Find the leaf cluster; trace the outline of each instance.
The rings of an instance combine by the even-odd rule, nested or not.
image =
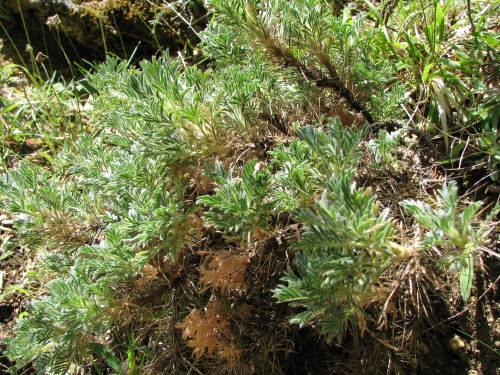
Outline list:
[[[270,168],[259,170],[256,158],[243,167],[240,179],[233,179],[232,171],[226,172],[221,162],[216,162],[213,172],[207,171],[206,175],[222,185],[215,189],[215,194],[210,196],[201,196],[197,203],[203,204],[211,208],[204,217],[208,224],[227,231],[241,234],[242,239],[246,237],[250,244],[252,232],[258,229],[270,230],[268,223],[271,215],[278,205],[278,201],[274,198]]]
[[[470,295],[474,275],[473,270],[474,259],[477,257],[479,248],[486,243],[486,237],[488,233],[485,226],[481,226],[474,223],[474,219],[483,202],[470,202],[464,210],[459,210],[458,199],[458,189],[457,184],[453,181],[448,184],[444,185],[437,195],[438,204],[442,207],[434,209],[428,204],[420,201],[410,200],[403,201],[399,204],[410,212],[422,227],[428,229],[419,248],[425,250],[437,245],[445,251],[439,262],[443,266],[447,266],[451,271],[460,275],[460,287],[462,298],[466,301]]]
[[[287,286],[282,285],[273,292],[279,300],[288,302],[293,306],[304,306],[307,310],[296,315],[291,319],[302,326],[311,322],[319,323],[321,330],[329,340],[341,337],[346,319],[361,325],[365,324],[363,308],[368,304],[384,298],[384,293],[379,290],[378,285],[380,277],[388,265],[409,257],[410,250],[394,242],[395,232],[394,225],[387,208],[379,213],[375,198],[369,189],[357,188],[352,181],[354,173],[353,169],[342,171],[339,176],[331,177],[327,183],[327,188],[322,197],[306,208],[301,208],[292,212],[297,221],[304,223],[306,228],[303,238],[295,243],[294,247],[303,253],[296,254],[295,271],[289,266],[283,281],[288,282]]]

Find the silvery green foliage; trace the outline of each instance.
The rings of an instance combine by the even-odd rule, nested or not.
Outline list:
[[[276,297],[281,301],[287,301],[293,306],[303,306],[307,310],[294,316],[291,321],[303,325],[316,322],[328,339],[341,338],[345,322],[349,320],[358,324],[363,318],[365,305],[383,298],[383,294],[375,286],[386,266],[409,256],[408,250],[393,242],[395,234],[394,224],[387,209],[379,213],[378,206],[370,190],[356,187],[352,180],[354,173],[354,169],[346,169],[328,179],[327,186],[321,197],[310,206],[292,211],[293,217],[298,221],[305,224],[305,233],[302,239],[296,242],[294,247],[302,252],[296,254],[295,271],[289,266],[283,281],[288,282],[274,291]]]
[[[18,243],[32,250],[48,250],[43,267],[56,278],[46,286],[47,294],[39,300],[32,301],[28,313],[15,329],[16,337],[10,340],[7,355],[18,362],[12,371],[33,360],[40,372],[64,373],[73,364],[81,363],[87,350],[86,344],[91,343],[96,334],[105,334],[114,322],[103,318],[115,301],[116,286],[137,275],[148,260],[156,254],[174,256],[188,230],[186,223],[189,209],[182,201],[185,185],[169,176],[170,167],[165,164],[164,155],[155,157],[135,142],[129,147],[109,147],[102,138],[94,138],[87,136],[80,139],[75,146],[75,151],[62,154],[58,159],[65,169],[55,173],[43,172],[26,164],[2,176],[0,191],[4,198],[3,207],[15,215],[15,227],[19,234]],[[169,155],[175,161],[175,151]]]
[[[199,33],[203,41],[203,49],[208,58],[212,60],[212,66],[224,67],[241,65],[247,58],[251,56],[251,49],[247,39],[233,27],[223,24],[212,22],[203,33]]]
[[[97,67],[87,79],[94,91],[89,106],[96,118],[97,134],[83,136],[54,158],[53,171],[44,171],[27,163],[1,177],[2,208],[15,216],[15,226],[18,236],[14,244],[45,252],[44,268],[56,277],[46,288],[47,293],[42,300],[32,302],[30,311],[16,329],[17,336],[10,341],[8,355],[17,362],[12,372],[34,359],[40,372],[51,371],[62,373],[69,367],[80,363],[92,349],[93,335],[105,333],[113,323],[103,318],[114,302],[113,288],[139,274],[145,263],[155,255],[174,256],[189,233],[188,217],[197,206],[184,204],[185,178],[178,170],[184,164],[192,163],[192,155],[214,151],[221,145],[221,133],[230,131],[251,139],[259,122],[258,114],[284,110],[286,106],[275,104],[283,85],[269,68],[255,59],[244,68],[229,66],[217,71],[184,67],[180,60],[173,60],[167,55],[140,63],[140,69],[131,68],[128,63],[112,58]],[[250,210],[257,209],[257,216],[237,216],[234,230],[251,231],[249,225],[264,228],[270,203],[261,201],[267,196],[270,183],[270,171],[254,172],[250,164],[245,170],[246,193],[254,195],[248,203]]]
[[[264,53],[271,57],[289,70],[295,70],[295,80],[305,79],[322,87],[330,87],[345,97],[352,107],[361,112],[371,119],[384,120],[392,116],[402,114],[399,104],[404,101],[402,88],[394,84],[394,75],[397,69],[395,64],[385,61],[380,61],[378,57],[385,55],[377,42],[382,31],[374,28],[364,28],[365,18],[363,14],[352,15],[350,9],[346,8],[341,17],[335,17],[333,7],[327,2],[319,0],[268,1],[244,0],[212,0],[207,3],[217,9],[216,20],[224,24],[219,35],[223,46],[227,46],[222,61],[232,61],[234,55],[237,51],[247,53],[251,50],[255,53]],[[207,40],[209,52],[214,52],[213,43]],[[231,36],[237,36],[234,41],[230,44]]]
[[[287,118],[309,103],[304,91],[316,85],[349,97],[353,109],[368,109],[383,119],[399,101],[402,90],[389,79],[394,66],[371,60],[377,55],[376,31],[363,30],[363,16],[354,17],[347,11],[340,17],[334,17],[327,2],[316,0],[298,1],[215,0],[210,2],[219,12],[215,21],[202,35],[210,69],[202,70],[166,54],[133,68],[126,62],[111,58],[87,78],[93,89],[89,104],[97,121],[95,135],[82,137],[55,157],[52,169],[44,171],[25,162],[0,178],[1,209],[15,215],[16,244],[46,253],[43,268],[55,277],[45,286],[46,294],[30,303],[27,315],[20,320],[6,354],[17,362],[11,373],[33,360],[39,373],[64,374],[95,351],[121,357],[113,346],[106,352],[95,339],[116,328],[111,317],[118,287],[134,279],[148,260],[157,255],[174,257],[189,234],[188,215],[205,207],[204,220],[233,240],[251,246],[253,233],[272,230],[273,215],[287,212],[305,228],[302,238],[295,243],[296,256],[282,280],[286,283],[274,291],[276,298],[306,310],[290,318],[301,325],[317,323],[328,339],[340,338],[347,321],[363,325],[364,306],[386,297],[377,284],[388,266],[408,257],[409,250],[394,242],[395,228],[388,208],[381,211],[371,190],[353,183],[361,154],[360,146],[368,132],[368,127],[343,128],[339,119],[330,119],[325,128],[308,125],[295,129],[299,139],[268,152],[273,158],[271,167],[261,168],[255,159],[238,168],[227,168],[219,161],[205,174],[217,183],[213,195],[200,196],[196,204],[184,198],[187,186],[184,166],[196,163],[199,156],[227,150],[226,135],[251,141],[268,131],[269,118]],[[473,255],[486,236],[471,223],[480,204],[474,203],[459,213],[456,186],[450,183],[440,194],[444,209],[434,210],[422,202],[406,201],[402,203],[424,227],[430,228],[422,246],[438,245],[448,250],[442,260],[460,273],[464,299],[471,287]],[[381,139],[371,143],[380,164],[391,163],[398,135],[381,133]],[[355,108],[357,98],[365,98],[369,106]],[[380,68],[381,75],[365,72]]]
[[[368,131],[368,127],[358,127],[348,128],[343,126],[338,118],[329,118],[326,131],[309,125],[297,128],[296,133],[302,140],[294,140],[289,147],[280,146],[269,153],[275,157],[273,164],[279,168],[276,174],[278,189],[277,193],[281,199],[281,207],[288,210],[309,204],[313,196],[322,192],[326,187],[326,182],[331,175],[337,176],[343,169],[356,167],[361,156],[361,152],[359,146]]]
[[[460,288],[462,297],[464,301],[469,298],[473,279],[473,263],[479,249],[486,241],[487,231],[486,227],[474,225],[474,219],[483,202],[471,202],[461,211],[458,202],[458,189],[457,184],[453,181],[445,185],[437,192],[438,208],[433,208],[428,204],[421,201],[407,200],[399,203],[414,216],[416,221],[423,227],[428,229],[419,248],[425,250],[433,246],[438,246],[443,249],[444,253],[439,262],[443,266],[447,266],[453,273],[460,274]]]
[[[212,171],[206,171],[206,175],[221,185],[215,189],[215,195],[201,196],[197,203],[210,207],[209,211],[205,213],[204,217],[207,223],[225,231],[226,235],[233,233],[241,235],[241,240],[246,240],[250,245],[252,232],[258,229],[271,230],[268,222],[278,206],[278,202],[274,195],[272,175],[269,168],[259,170],[256,158],[255,159],[245,164],[242,170],[241,178],[233,179],[232,170],[226,172],[222,163],[217,161]]]
[[[116,95],[99,97],[94,103],[94,110],[99,116],[100,133],[93,136],[84,135],[74,144],[55,157],[52,170],[43,170],[26,162],[0,177],[1,208],[14,215],[17,238],[13,245],[20,245],[44,255],[43,269],[52,275],[53,280],[45,286],[46,295],[31,302],[28,312],[15,329],[16,336],[9,341],[7,355],[17,363],[10,371],[14,373],[32,360],[39,373],[64,374],[72,366],[81,364],[90,352],[96,336],[105,334],[115,324],[110,317],[115,302],[117,287],[139,274],[146,263],[156,254],[173,257],[182,245],[189,231],[187,219],[193,208],[184,203],[185,184],[173,166],[189,157],[189,151],[176,134],[176,127],[148,120],[147,113],[140,114],[138,104]],[[112,60],[101,66],[96,74],[118,86],[138,74],[121,63]]]
[[[92,76],[92,84],[98,89],[101,96],[96,97],[94,103],[99,108],[113,107],[114,121],[121,127],[131,128],[129,134],[135,137],[133,119],[147,122],[152,132],[166,129],[175,129],[176,136],[190,146],[192,152],[220,152],[226,149],[223,137],[228,131],[251,141],[261,130],[259,117],[277,115],[291,111],[296,105],[297,93],[289,88],[294,85],[280,78],[269,63],[259,56],[240,56],[240,63],[221,67],[215,70],[202,70],[192,66],[184,67],[180,61],[172,59],[166,54],[161,58],[140,62],[141,70],[133,70],[117,60],[112,59],[99,69],[98,73]]]
[[[324,175],[320,169],[321,158],[312,151],[305,141],[295,139],[287,148],[282,144],[269,153],[274,156],[273,164],[279,168],[275,176],[278,183],[276,193],[280,198],[281,206],[288,211],[299,206],[307,206],[310,202],[312,197],[323,189],[325,184]]]
[[[295,129],[301,140],[296,140],[288,147],[282,146],[271,152],[277,172],[273,177],[269,168],[258,170],[256,159],[242,167],[241,178],[233,178],[233,170],[227,171],[219,161],[207,175],[220,184],[213,195],[200,197],[198,202],[211,208],[205,215],[207,222],[222,230],[239,233],[250,243],[251,232],[259,228],[267,231],[271,213],[280,208],[280,212],[294,208],[292,215],[295,220],[306,225],[306,230],[303,238],[295,244],[295,248],[302,251],[296,254],[297,274],[289,266],[287,274],[283,279],[288,285],[283,285],[274,291],[276,297],[295,306],[304,306],[308,310],[292,317],[291,322],[303,324],[317,321],[328,338],[340,337],[345,320],[358,321],[363,314],[364,305],[380,298],[374,285],[388,264],[408,256],[407,250],[393,241],[395,232],[388,208],[380,212],[370,189],[359,188],[353,183],[354,173],[360,157],[360,145],[367,132],[367,128],[344,128],[338,119],[329,121],[328,131],[308,126]],[[313,195],[321,195],[320,199],[312,200]]]
[[[397,149],[400,144],[401,135],[404,130],[402,128],[395,131],[389,133],[385,130],[380,130],[376,139],[373,139],[367,142],[367,146],[374,154],[374,160],[376,165],[393,169],[397,169],[396,167],[398,162],[396,156]]]
[[[233,170],[226,171],[222,163],[217,161],[212,171],[207,171],[206,175],[221,185],[215,189],[215,194],[200,197],[198,202],[211,208],[205,215],[206,222],[220,229],[224,229],[226,233],[245,234],[249,242],[253,231],[257,229],[270,230],[268,223],[271,214],[309,204],[312,196],[326,188],[326,181],[330,175],[338,175],[344,169],[357,164],[360,154],[359,145],[367,133],[367,128],[344,128],[338,119],[331,119],[326,132],[309,125],[295,129],[302,141],[296,140],[288,147],[280,147],[269,153],[277,158],[272,162],[279,170],[273,175],[270,168],[260,170],[256,159],[245,164],[241,171],[241,178],[233,178]]]
[[[103,335],[112,325],[112,321],[102,318],[110,302],[114,300],[114,290],[110,287],[106,277],[96,277],[93,268],[86,266],[84,260],[78,260],[70,267],[65,277],[59,277],[46,285],[47,295],[28,304],[27,315],[21,319],[15,329],[16,337],[7,341],[9,345],[6,354],[11,358],[16,360],[16,365],[9,370],[16,375],[18,370],[33,360],[37,373],[65,374],[73,364],[81,364],[86,357],[87,345],[95,335]],[[105,253],[99,254],[101,258],[105,258]]]
[[[344,128],[338,118],[329,122],[328,131],[306,126],[296,130],[302,141],[296,140],[287,148],[281,147],[271,153],[276,157],[275,164],[280,167],[276,175],[277,181],[283,190],[282,203],[292,208],[292,217],[297,221],[305,224],[305,232],[302,238],[293,245],[298,251],[294,263],[295,268],[289,266],[283,280],[288,285],[281,285],[274,291],[275,297],[292,305],[305,307],[306,310],[293,316],[290,321],[302,325],[316,322],[329,340],[341,338],[347,320],[360,325],[365,315],[363,307],[384,297],[384,293],[375,286],[386,267],[408,257],[411,253],[408,249],[394,242],[395,234],[394,224],[388,209],[380,211],[371,190],[357,187],[353,180],[360,156],[360,145],[367,133],[367,128]]]
[[[280,95],[284,87],[268,64],[260,64],[259,59],[249,60],[246,66],[228,66],[215,71],[184,67],[179,60],[171,60],[167,55],[140,63],[140,69],[131,68],[128,63],[112,58],[97,67],[87,79],[94,91],[89,105],[96,119],[96,134],[83,136],[55,157],[52,172],[22,162],[20,168],[4,174],[1,179],[2,208],[15,216],[15,226],[18,236],[15,243],[44,253],[44,269],[52,273],[54,280],[46,286],[46,296],[31,302],[28,314],[15,329],[17,336],[10,341],[7,355],[16,362],[12,372],[33,360],[39,372],[64,373],[70,367],[80,364],[95,348],[94,336],[113,330],[113,322],[105,318],[112,308],[117,287],[140,273],[145,263],[157,254],[173,257],[189,235],[188,216],[199,207],[184,203],[186,177],[178,171],[184,165],[193,163],[192,156],[218,150],[221,145],[221,133],[232,132],[250,138],[259,130],[259,114],[281,113],[291,107],[279,101],[296,94]],[[249,236],[254,228],[268,229],[267,222],[275,207],[270,197],[272,182],[269,168],[261,171],[255,169],[255,161],[242,168],[244,184],[236,182],[228,193],[234,204],[246,204],[247,214],[238,208],[226,228]],[[221,220],[225,216],[215,211],[227,208],[224,201],[222,206],[207,213],[209,220]]]

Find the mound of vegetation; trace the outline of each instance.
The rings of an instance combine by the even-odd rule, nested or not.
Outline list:
[[[497,229],[500,97],[498,93],[499,69],[499,2],[420,1],[372,3],[367,0],[349,3],[317,0],[213,0],[206,3],[212,21],[200,35],[202,60],[164,54],[137,64],[113,57],[87,71],[83,80],[67,83],[41,79],[14,65],[3,67],[1,105],[3,173],[0,177],[3,282],[4,364],[10,373],[81,374],[497,374],[500,358],[498,233]]]

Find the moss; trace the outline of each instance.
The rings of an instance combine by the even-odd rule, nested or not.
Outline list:
[[[83,1],[79,8],[81,17],[85,19],[95,20],[101,24],[111,37],[118,32],[153,44],[158,48],[177,47],[182,46],[189,37],[187,27],[180,22],[175,18],[175,14],[160,3],[157,7],[145,1],[115,0],[107,0],[103,1]],[[153,36],[153,27],[149,21],[160,18],[161,26],[154,29],[155,34]]]
[[[127,59],[133,54],[138,59],[151,56],[160,50],[167,49],[175,51],[197,43],[197,36],[172,10],[168,9],[163,0],[151,0],[159,5],[143,0],[0,0],[0,18],[5,14],[3,23],[17,48],[12,48],[12,57],[17,58],[17,62],[23,64],[22,58],[29,63],[31,56],[16,57],[17,51],[24,51],[28,42],[32,47],[35,55],[39,52],[49,57],[50,70],[68,70],[73,75],[73,70],[70,61],[77,61],[80,65],[84,64],[83,60],[102,60],[110,53]],[[201,4],[196,9],[186,8],[182,16],[186,19],[203,19],[200,23],[193,26],[199,30],[203,29],[206,19],[202,17],[206,11]],[[60,23],[57,28],[49,28],[47,21],[57,13]],[[149,22],[154,20],[158,23]]]

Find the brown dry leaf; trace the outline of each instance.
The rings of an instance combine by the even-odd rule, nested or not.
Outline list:
[[[394,303],[392,302],[387,303],[384,307],[384,312],[394,312],[396,311],[396,307]]]
[[[209,354],[213,353],[219,341],[215,332],[213,328],[207,327],[207,330],[202,331],[194,338],[189,341],[188,345],[193,348],[193,355],[198,357],[204,354],[205,352]]]
[[[123,322],[125,324],[129,324],[133,320],[139,317],[144,317],[148,315],[148,311],[142,307],[134,303],[130,300],[126,298],[120,298],[115,300],[113,304],[107,308],[103,308],[102,314],[107,316],[111,319]]]
[[[234,342],[234,336],[230,329],[230,324],[226,317],[220,312],[222,307],[219,302],[215,301],[214,303],[206,308],[204,312],[193,309],[183,322],[177,324],[176,327],[183,329],[182,338],[189,339],[188,346],[193,347],[193,356],[199,357],[205,354],[212,356],[216,356],[230,360],[234,360],[237,356],[241,354],[241,351]]]
[[[213,316],[211,319],[207,319],[207,314],[196,309],[193,309],[190,313],[184,320],[183,322],[177,324],[176,327],[183,329],[182,337],[185,339],[190,339],[188,345],[194,349],[192,354],[196,357],[199,357],[205,353],[208,349],[208,353],[212,353],[217,345],[217,338],[216,331],[213,324]]]
[[[212,253],[208,256],[212,258],[211,259],[208,265],[209,269],[202,269],[201,274],[200,283],[205,285],[203,291],[211,288],[214,292],[216,288],[220,288],[222,292],[228,292],[232,290],[240,290],[244,289],[244,278],[246,267],[250,260],[248,255],[242,254],[236,254],[230,251],[220,251],[222,252]]]
[[[202,324],[203,317],[200,311],[194,308],[190,313],[184,320],[183,322],[177,324],[176,327],[184,329],[183,330],[182,338],[187,338],[194,337],[197,331],[198,331],[198,327]]]
[[[219,357],[225,359],[229,361],[233,361],[240,357],[241,353],[242,353],[242,349],[233,342],[232,342],[227,345],[224,345],[221,349],[219,353]]]

